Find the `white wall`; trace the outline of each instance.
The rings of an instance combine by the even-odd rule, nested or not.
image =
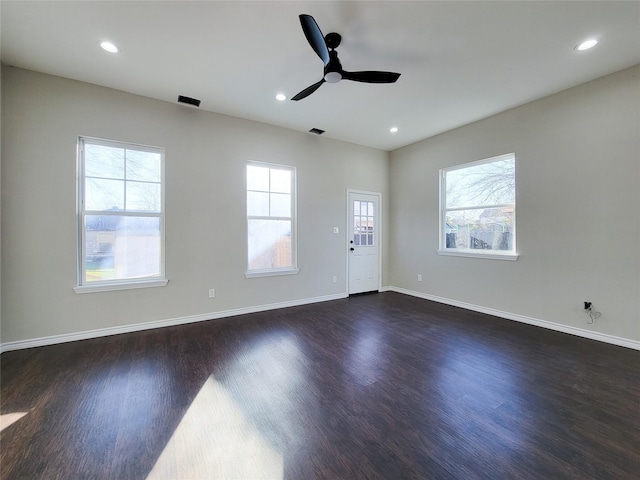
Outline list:
[[[2,178],[2,342],[10,342],[192,316],[281,302],[344,294],[346,265],[345,210],[347,188],[381,192],[388,199],[388,153],[170,103],[166,103],[105,88],[10,67],[3,67],[2,98],[3,173]],[[78,134],[166,148],[166,273],[170,283],[165,287],[76,295],[76,148]],[[297,166],[298,208],[298,275],[246,279],[245,206],[244,178],[247,159]],[[216,288],[216,299],[208,299],[208,288]],[[332,233],[333,226],[341,227],[339,236]],[[332,284],[332,275],[338,275],[338,284]]]
[[[636,341],[640,339],[640,67],[636,66],[392,152],[390,156],[390,285],[410,291],[507,313]],[[510,152],[516,153],[517,249],[521,256],[516,262],[442,256],[438,256],[438,171],[442,168]],[[583,301],[591,301],[603,315],[592,325],[587,324],[588,317],[583,310]],[[423,274],[423,282],[417,282],[417,273]]]

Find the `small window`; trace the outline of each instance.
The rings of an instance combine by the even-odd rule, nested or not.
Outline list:
[[[515,187],[515,154],[508,154],[441,170],[441,180],[440,245],[439,254],[481,257],[516,260]]]
[[[286,166],[254,162],[248,162],[246,172],[247,206],[247,277],[288,274],[297,273],[296,263],[295,214],[296,209],[295,188],[295,168]]]
[[[164,248],[164,194],[163,187],[164,149],[81,137],[78,150],[78,179],[79,279],[76,292],[81,292],[148,286],[165,285],[163,256]]]
[[[374,246],[375,228],[374,202],[368,201],[354,200],[353,211],[354,218],[353,219],[354,225],[353,232],[353,244],[360,246]]]

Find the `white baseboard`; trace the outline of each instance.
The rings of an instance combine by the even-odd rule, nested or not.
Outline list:
[[[93,330],[17,341],[0,344],[0,353],[8,351],[30,348],[106,336],[185,324],[277,309],[347,298],[347,293],[336,294],[241,308],[162,320]],[[610,335],[596,332],[502,311],[397,287],[391,286],[380,287],[380,292],[391,291],[425,299],[503,318],[595,340],[637,350],[640,350],[640,342]]]
[[[246,314],[328,301],[346,298],[346,293],[336,294],[254,306],[182,317],[128,325],[98,329],[66,334],[9,342],[0,344],[0,353],[7,351],[23,349],[94,338],[159,328],[224,318]]]
[[[392,291],[437,302],[499,317],[561,332],[637,350],[640,350],[640,341],[633,340],[565,325],[512,313],[493,309],[446,298],[410,290],[398,287],[389,286],[384,288],[385,291]]]

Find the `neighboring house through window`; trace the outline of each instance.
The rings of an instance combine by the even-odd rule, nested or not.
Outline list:
[[[438,253],[447,255],[478,256],[513,260],[517,259],[516,249],[515,184],[515,153],[508,154],[440,170],[440,247]]]
[[[294,167],[257,162],[248,162],[246,169],[247,217],[247,277],[289,274],[297,273],[296,260],[296,173]]]
[[[78,148],[78,207],[79,249],[78,286],[76,292],[81,293],[91,291],[166,285],[164,262],[164,150],[160,148],[136,145],[84,137],[80,137]]]

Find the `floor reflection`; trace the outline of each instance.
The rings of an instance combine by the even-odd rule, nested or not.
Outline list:
[[[25,416],[28,412],[14,412],[0,415],[0,432]]]
[[[211,375],[205,383],[184,416],[149,474],[147,479],[275,479],[282,479],[284,472],[283,457],[263,437],[258,430],[248,419],[243,411],[236,403],[228,391]]]
[[[506,454],[508,449],[517,449],[526,443],[527,420],[519,394],[519,384],[521,374],[518,370],[517,363],[499,351],[484,345],[479,345],[469,341],[465,341],[451,346],[435,378],[435,396],[430,396],[430,401],[437,401],[439,406],[436,410],[442,423],[456,439],[464,443],[470,443],[467,447],[480,450],[486,447],[483,436],[499,437]],[[508,430],[503,427],[509,425]]]
[[[377,325],[361,322],[358,326],[359,331],[352,348],[349,353],[349,357],[345,367],[346,369],[357,384],[365,386],[376,382],[384,373],[384,368],[386,364],[386,352],[387,346],[384,341],[383,335]]]

